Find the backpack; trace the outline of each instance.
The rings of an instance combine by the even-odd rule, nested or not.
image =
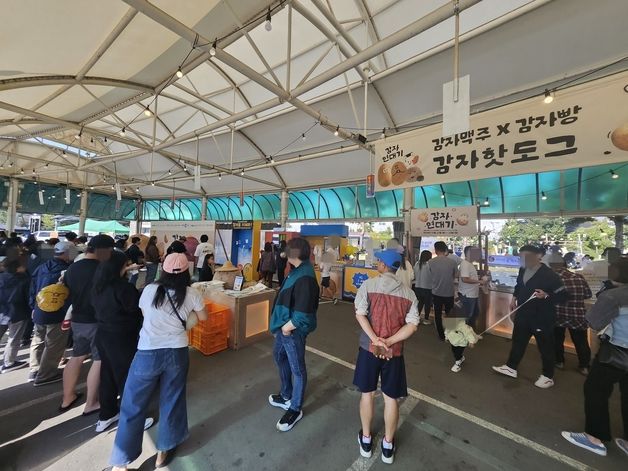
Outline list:
[[[43,288],[36,294],[36,300],[37,306],[41,311],[51,313],[56,312],[63,308],[64,305],[69,296],[69,289],[64,285],[60,283],[54,283]]]

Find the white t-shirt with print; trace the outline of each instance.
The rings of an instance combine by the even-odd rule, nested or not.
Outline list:
[[[200,243],[197,247],[193,256],[198,258],[196,265],[197,268],[202,268],[206,255],[214,253],[214,248],[212,244],[208,243]]]
[[[458,292],[462,295],[469,298],[479,298],[479,284],[464,283],[461,278],[469,278],[473,280],[478,280],[478,274],[476,269],[474,265],[470,262],[466,260],[462,260],[459,269],[459,276],[460,276],[458,288]]]
[[[162,305],[158,308],[153,307],[153,302],[158,285],[150,284],[144,288],[139,302],[144,318],[137,350],[152,350],[166,348],[182,348],[188,346],[188,336],[167,297]],[[186,320],[192,311],[202,311],[204,307],[204,301],[200,292],[188,286],[184,303],[178,310],[179,315]],[[175,294],[171,291],[171,296]]]

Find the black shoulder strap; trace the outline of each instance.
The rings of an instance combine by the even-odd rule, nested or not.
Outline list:
[[[173,308],[176,315],[180,321],[185,331],[186,329],[187,331],[187,325],[186,320],[183,319],[179,313],[172,299],[168,290],[166,288],[166,294],[168,298],[170,303]]]

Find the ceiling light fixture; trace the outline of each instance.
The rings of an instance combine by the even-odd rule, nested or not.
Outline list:
[[[444,191],[442,192],[440,197],[442,198],[440,199],[445,199],[445,193]]]
[[[20,174],[23,175],[24,175],[25,172],[24,172],[23,168],[20,168]]]
[[[614,179],[619,179],[619,174],[615,173],[614,170],[610,170],[611,178]]]
[[[244,169],[242,169],[240,174],[243,176],[245,172]]]
[[[125,137],[126,133],[125,131],[125,127],[123,127],[120,132],[120,136],[123,137]]]
[[[148,117],[152,116],[153,113],[152,112],[149,108],[150,107],[146,106],[144,111],[144,115]]]
[[[272,29],[271,14],[271,10],[269,6],[268,12],[266,16],[265,27],[266,31],[270,32]]]
[[[212,57],[216,55],[217,43],[217,39],[215,39],[211,47],[209,52]]]
[[[222,180],[222,175],[220,172],[218,175],[218,179],[221,180]]]
[[[387,138],[386,137],[386,128],[384,128],[383,127],[382,132],[380,137],[383,139]]]
[[[544,201],[548,199],[548,198],[545,193],[544,190],[541,194],[541,196],[542,194],[541,199]]]
[[[488,197],[487,196],[483,204],[485,206],[490,206],[490,202]]]
[[[339,126],[337,126],[335,131],[334,134],[337,138],[339,135]]]
[[[554,98],[553,94],[547,88],[544,93],[544,97],[543,101],[545,104],[549,104],[553,102]]]
[[[183,73],[181,67],[179,67],[176,73],[176,75],[178,78],[182,78],[184,74]]]
[[[302,135],[302,140],[305,141],[306,140],[306,136],[304,132]]]
[[[82,130],[83,128],[81,127],[78,133],[75,135],[76,139],[81,139],[82,135]]]
[[[155,182],[153,181],[151,182],[151,186],[155,187],[153,186],[155,186]]]

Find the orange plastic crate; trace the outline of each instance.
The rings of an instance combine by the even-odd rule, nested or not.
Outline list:
[[[215,332],[215,331],[229,329],[230,311],[228,307],[218,304],[206,301],[205,306],[208,317],[207,321],[199,321],[195,328],[199,329],[207,333]]]
[[[192,347],[198,350],[205,355],[209,355],[228,349],[228,332],[226,329],[210,333],[206,333],[198,329],[194,328],[189,332],[190,344]]]

